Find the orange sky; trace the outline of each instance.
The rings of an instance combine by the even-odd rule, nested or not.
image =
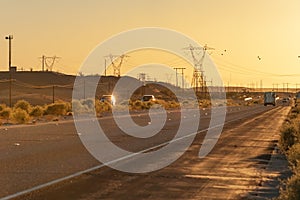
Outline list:
[[[234,0],[166,0],[162,1],[144,0],[89,0],[85,1],[77,0],[44,1],[34,0],[0,0],[0,70],[6,70],[8,66],[7,51],[8,42],[3,38],[9,34],[13,34],[13,59],[12,64],[19,68],[41,70],[39,58],[43,54],[49,56],[57,55],[62,58],[54,66],[55,71],[76,74],[83,61],[99,43],[120,32],[140,27],[161,27],[175,30],[189,36],[202,45],[208,44],[216,50],[212,52],[211,57],[221,73],[225,84],[248,86],[251,83],[258,84],[262,79],[264,86],[271,86],[275,83],[290,83],[290,86],[300,85],[300,40],[300,28],[299,24],[300,14],[300,0],[291,0],[287,2],[283,0],[244,0],[240,1]],[[127,67],[136,62],[141,58],[129,57]],[[151,78],[165,79],[167,75],[158,74],[154,72]],[[164,64],[176,66],[173,62]],[[177,62],[179,67],[184,63]],[[260,61],[257,56],[261,57]]]

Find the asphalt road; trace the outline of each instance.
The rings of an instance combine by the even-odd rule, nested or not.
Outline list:
[[[44,124],[9,127],[0,127],[0,197],[10,199],[16,195],[16,199],[175,199],[241,199],[256,196],[268,197],[276,195],[277,189],[264,187],[265,183],[276,179],[280,174],[275,168],[273,172],[267,171],[272,152],[278,139],[279,129],[290,107],[253,106],[255,107],[232,107],[228,108],[225,127],[217,144],[207,157],[200,159],[198,155],[199,149],[205,135],[205,131],[200,131],[207,129],[210,121],[210,110],[201,110],[201,119],[199,125],[199,132],[190,148],[174,163],[160,170],[142,174],[136,174],[121,172],[105,167],[90,155],[81,142],[78,136],[73,122],[69,121]],[[135,138],[124,134],[115,124],[110,116],[103,117],[98,121],[110,140],[120,147],[129,151],[138,152],[171,140],[176,132],[181,112],[173,111],[168,113],[167,122],[163,129],[156,135],[147,139]],[[141,126],[149,124],[149,116],[144,113],[134,113],[133,120]],[[62,178],[62,180],[54,184],[42,185]],[[96,166],[95,170],[80,173],[87,169],[91,169]],[[73,178],[65,180],[63,178],[73,174]],[[23,191],[31,191],[21,196],[17,196]]]

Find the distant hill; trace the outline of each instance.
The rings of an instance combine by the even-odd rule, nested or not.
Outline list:
[[[11,86],[12,102],[13,104],[22,98],[34,105],[40,104],[38,105],[48,104],[58,100],[71,101],[72,97],[73,86],[76,76],[63,74],[61,73],[46,71],[18,71],[11,74],[12,78]],[[169,99],[173,99],[171,92],[163,86],[152,82],[146,82],[146,86],[137,89],[132,97],[134,99],[139,99],[144,94],[153,94],[160,98]],[[108,76],[102,76],[98,85],[96,93],[96,98],[100,98],[103,94],[111,94],[115,85],[118,81],[120,77]],[[9,92],[10,84],[8,72],[0,72],[0,103],[9,104]],[[88,80],[99,79],[99,76],[78,76],[78,80],[81,81],[86,80],[83,82],[86,88],[90,87]],[[139,80],[131,77],[122,77],[131,83],[134,82],[142,84]],[[167,86],[171,88],[176,89],[173,85],[168,84]],[[126,85],[124,85],[124,92],[126,92]],[[82,98],[84,98],[83,94]]]

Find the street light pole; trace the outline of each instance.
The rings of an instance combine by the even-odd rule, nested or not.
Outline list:
[[[13,35],[8,35],[10,36],[6,36],[5,39],[9,40],[9,70],[10,72],[11,64],[11,40],[13,39]]]
[[[9,72],[8,70],[9,74],[9,81],[10,79],[9,84],[9,104],[11,108],[12,106],[12,97],[11,99],[12,93],[11,95],[12,91],[12,82],[11,67],[11,40],[13,39],[13,35],[8,35],[10,36],[6,36],[5,39],[9,40],[9,70],[8,68]]]

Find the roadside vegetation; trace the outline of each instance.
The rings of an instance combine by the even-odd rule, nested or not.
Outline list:
[[[112,111],[112,105],[107,102],[101,102],[100,100],[90,99],[86,99],[82,100],[73,100],[72,103],[61,101],[56,102],[51,104],[33,106],[28,102],[24,100],[20,100],[11,108],[4,104],[0,104],[0,125],[16,124],[20,124],[35,123],[38,121],[57,121],[62,118],[65,118],[74,114],[85,114],[96,113],[97,116],[101,116],[102,113],[108,112]],[[120,110],[124,109],[128,106],[130,110],[147,110],[151,108],[156,106],[163,107],[166,109],[173,109],[180,108],[180,104],[175,101],[166,101],[162,100],[143,102],[139,100],[134,101],[127,101],[115,106],[114,109]]]
[[[55,103],[42,106],[38,105],[34,106],[32,105],[28,102],[24,100],[19,100],[12,108],[5,105],[6,104],[1,104],[0,107],[0,125],[11,124],[18,124],[35,123],[36,121],[49,120],[47,121],[52,120],[54,121],[58,119],[58,117],[68,115],[68,113],[71,113],[71,104],[69,103],[60,101]]]
[[[290,112],[285,122],[282,127],[281,131],[280,146],[281,150],[285,153],[289,162],[293,175],[289,179],[284,182],[284,186],[281,190],[280,195],[278,199],[281,200],[300,200],[300,105],[297,107],[293,107]]]
[[[54,103],[42,105],[32,105],[28,102],[24,100],[20,100],[15,103],[13,107],[9,107],[4,104],[0,104],[0,125],[16,124],[20,124],[35,123],[41,121],[57,121],[66,117],[78,114],[89,114],[94,113],[98,116],[100,116],[104,113],[111,112],[113,107],[109,102],[102,102],[97,99],[87,98],[89,99],[77,100],[73,100],[72,102],[58,101]],[[180,104],[176,98],[171,100],[167,100],[157,99],[153,101],[129,100],[121,102],[114,106],[114,109],[122,111],[128,108],[132,111],[148,110],[151,108],[163,108],[167,110],[184,108],[207,108],[211,107],[211,102],[209,99],[189,100],[184,100]],[[220,102],[217,106],[244,106],[255,105],[256,103],[251,102],[246,102],[241,99],[237,100],[227,99],[227,102]]]

